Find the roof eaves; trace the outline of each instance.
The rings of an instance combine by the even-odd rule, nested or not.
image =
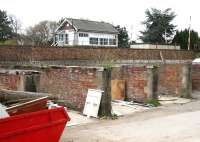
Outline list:
[[[119,34],[119,32],[117,31],[115,32],[114,30],[113,32],[109,31],[102,31],[90,30],[82,29],[78,29],[78,31],[83,32],[90,32],[97,33],[101,33],[114,34]]]
[[[73,23],[73,21],[72,23],[73,19],[70,19],[66,18],[66,21],[72,25],[75,29],[77,31],[78,31],[78,27],[76,27]],[[71,21],[71,20],[72,20],[72,21]]]
[[[64,20],[55,31],[56,33],[59,29],[60,28],[61,28],[65,22],[67,22],[71,24],[75,29],[77,32],[78,30],[78,28],[74,25],[72,23],[69,19],[65,18]]]
[[[62,23],[59,25],[55,31],[56,33],[62,25],[66,22],[66,19],[64,19]]]

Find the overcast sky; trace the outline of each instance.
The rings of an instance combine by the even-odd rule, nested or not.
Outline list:
[[[189,22],[189,17],[192,16],[192,28],[200,33],[200,4],[199,0],[136,0],[76,0],[0,0],[0,9],[7,11],[8,14],[13,14],[19,19],[20,19],[23,25],[23,29],[29,26],[32,26],[40,21],[45,20],[58,20],[62,17],[79,18],[89,19],[92,20],[109,22],[115,25],[119,25],[124,26],[128,29],[130,37],[135,40],[138,39],[139,31],[145,28],[141,25],[141,21],[144,21],[145,17],[144,13],[146,9],[151,7],[156,8],[163,10],[167,8],[171,8],[175,12],[177,16],[173,23],[176,24],[178,29],[188,28]]]

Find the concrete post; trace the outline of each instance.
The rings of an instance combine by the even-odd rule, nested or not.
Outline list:
[[[25,82],[24,75],[20,75],[20,81],[18,85],[17,91],[24,91],[25,90],[24,87],[25,89],[24,85],[25,87],[24,82]]]
[[[146,67],[147,69],[147,86],[146,91],[147,95],[147,99],[157,99],[158,95],[157,97],[158,79],[157,67],[153,66],[148,66]]]
[[[191,68],[191,64],[185,64],[184,66],[183,64],[182,71],[182,77],[180,94],[181,92],[180,96],[185,98],[189,98],[191,97],[192,87],[192,75],[191,71],[192,72]]]

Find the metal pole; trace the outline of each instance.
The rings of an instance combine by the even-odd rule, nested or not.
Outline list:
[[[189,34],[188,39],[188,50],[190,50],[190,44],[191,38],[190,40],[191,36],[190,38],[191,34],[191,15],[190,17],[189,30],[188,29]]]

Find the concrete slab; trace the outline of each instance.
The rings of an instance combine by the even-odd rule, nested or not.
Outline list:
[[[67,124],[66,126],[68,127],[80,125],[94,122],[98,121],[98,119],[90,117],[89,119],[87,116],[85,116],[79,112],[71,110],[67,110],[68,114],[71,119]]]
[[[122,103],[118,102],[112,102],[112,109],[113,113],[117,115],[118,116],[122,116],[132,114],[135,112],[142,111],[149,109],[151,108],[147,107],[137,104],[139,105],[135,104],[131,104],[131,102],[129,105],[128,101],[126,105],[126,102],[120,102]]]
[[[193,91],[192,94],[192,98],[196,99],[200,99],[200,91]]]
[[[191,102],[191,99],[182,98],[178,97],[168,96],[159,96],[159,103],[160,101],[161,105],[174,104],[183,104]]]

